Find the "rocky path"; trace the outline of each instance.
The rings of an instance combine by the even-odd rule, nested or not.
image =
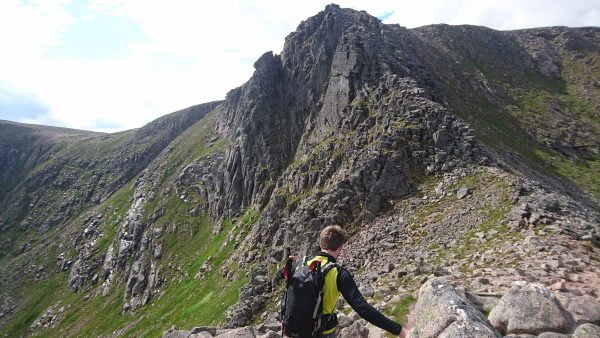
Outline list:
[[[354,274],[364,296],[377,308],[391,315],[409,297],[418,300],[411,307],[411,337],[600,337],[600,249],[598,239],[598,213],[574,203],[567,197],[547,191],[541,187],[494,168],[457,169],[435,181],[423,183],[420,193],[397,203],[393,211],[354,233],[341,258],[341,262]],[[390,335],[364,321],[346,304],[340,302],[339,323],[339,337],[385,337]],[[260,326],[213,332],[217,337],[280,337],[274,313],[270,313]],[[171,330],[164,337],[210,337],[205,333]]]

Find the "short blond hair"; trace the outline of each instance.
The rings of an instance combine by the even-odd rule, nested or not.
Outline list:
[[[345,230],[338,225],[331,225],[326,227],[321,231],[319,240],[319,244],[322,249],[332,250],[336,250],[348,240],[348,236]]]

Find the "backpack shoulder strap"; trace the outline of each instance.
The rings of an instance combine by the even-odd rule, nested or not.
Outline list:
[[[335,263],[328,262],[325,266],[322,271],[323,276],[327,276],[326,275],[331,269],[335,267],[339,270],[340,266],[339,264]]]

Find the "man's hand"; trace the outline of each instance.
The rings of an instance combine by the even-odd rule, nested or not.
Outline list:
[[[409,328],[405,326],[403,326],[401,331],[399,335],[399,337],[404,338],[406,338],[408,336]]]

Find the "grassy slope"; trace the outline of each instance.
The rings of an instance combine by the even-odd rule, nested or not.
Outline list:
[[[69,293],[74,296],[65,298],[60,306],[70,306],[63,320],[54,328],[41,332],[41,336],[53,337],[65,335],[72,336],[93,336],[110,333],[119,330],[119,336],[150,336],[159,337],[171,326],[190,328],[200,325],[218,324],[224,317],[225,309],[237,300],[239,288],[246,282],[244,276],[239,275],[232,281],[225,279],[218,268],[229,256],[234,246],[233,242],[223,245],[226,237],[233,227],[232,223],[228,222],[220,233],[214,237],[211,233],[213,225],[201,216],[193,226],[168,236],[165,257],[174,257],[170,262],[177,266],[183,267],[183,271],[171,270],[164,271],[168,279],[167,287],[148,304],[133,315],[122,313],[124,290],[124,284],[115,284],[109,296],[94,295],[86,301],[82,295]],[[199,280],[194,277],[200,266],[210,256],[212,265],[216,267],[205,275],[204,279]],[[177,207],[172,214],[182,211]],[[172,216],[166,215],[165,221],[170,220]],[[47,301],[44,305],[52,303]]]
[[[166,271],[169,280],[164,291],[134,315],[122,314],[124,290],[124,284],[116,284],[106,298],[91,291],[89,300],[83,294],[71,292],[67,286],[68,272],[59,273],[40,283],[31,283],[25,293],[25,300],[21,309],[2,333],[11,336],[26,335],[31,324],[50,306],[55,305],[56,309],[65,308],[58,325],[45,331],[38,332],[40,336],[48,337],[65,336],[94,336],[102,334],[108,334],[125,327],[119,334],[126,336],[159,336],[172,325],[188,328],[200,325],[216,324],[223,320],[226,308],[237,300],[239,288],[246,283],[245,277],[239,273],[232,282],[224,278],[219,268],[228,257],[236,244],[232,241],[223,246],[225,239],[235,226],[229,221],[216,237],[211,234],[212,224],[201,218],[191,229],[185,229],[168,237],[167,255],[177,254],[172,261],[175,265],[184,267],[184,274],[177,271]],[[200,266],[210,256],[211,265],[216,267],[199,280],[194,277]],[[230,266],[229,269],[236,271],[237,266]],[[191,238],[188,230],[192,231]],[[237,231],[243,229],[238,226]]]
[[[96,202],[107,193],[116,190],[141,169],[141,165],[158,151],[166,137],[170,137],[175,131],[183,129],[185,121],[191,122],[191,116],[196,116],[202,107],[196,106],[166,115],[139,129],[110,134],[90,133],[89,137],[84,138],[64,137],[55,137],[58,141],[52,155],[24,174],[21,185],[10,193],[14,196],[25,196],[26,203],[22,203],[20,210],[9,209],[5,217],[9,224],[20,224],[26,217],[30,217],[26,222],[39,225],[49,220],[57,219],[57,210],[61,210],[60,214],[69,218],[75,217]],[[46,127],[35,127],[47,133]]]
[[[56,265],[56,259],[59,253],[67,248],[69,244],[68,239],[69,235],[77,232],[85,217],[89,213],[85,212],[76,219],[64,230],[60,231],[53,229],[42,235],[35,232],[28,232],[25,237],[40,242],[44,241],[52,244],[46,245],[40,245],[30,252],[13,258],[9,263],[13,266],[8,271],[15,271],[15,267],[24,264],[33,259],[37,266],[44,266],[50,277],[40,282],[36,282],[22,276],[20,285],[15,285],[11,294],[23,294],[23,301],[9,324],[1,331],[10,336],[20,336],[25,334],[31,325],[42,313],[47,307],[61,302],[58,308],[71,306],[74,308],[66,310],[66,317],[70,316],[71,312],[82,303],[83,294],[73,293],[68,287],[68,277],[69,271],[60,272]],[[116,231],[116,226],[114,222],[118,217],[123,215],[130,206],[133,193],[133,181],[115,193],[96,210],[106,214],[109,210],[114,213],[107,217],[99,229],[105,235],[98,241],[96,255],[103,255]],[[67,259],[74,259],[74,250],[65,250],[68,254]]]
[[[164,233],[163,238],[163,266],[170,264],[174,267],[163,269],[168,284],[161,294],[157,295],[134,315],[123,314],[124,284],[115,283],[108,297],[97,296],[94,291],[87,293],[92,296],[85,301],[84,295],[71,292],[67,286],[68,272],[54,274],[43,283],[28,283],[24,289],[25,301],[9,324],[0,332],[11,335],[25,335],[32,324],[48,306],[62,302],[57,307],[66,307],[57,326],[39,333],[43,336],[84,335],[107,334],[119,329],[121,335],[142,336],[159,336],[172,325],[180,327],[191,327],[204,324],[216,324],[223,320],[226,308],[237,301],[239,289],[245,282],[245,276],[239,273],[230,281],[225,278],[219,268],[226,260],[236,244],[227,238],[232,234],[247,231],[250,223],[256,222],[256,217],[250,217],[251,222],[243,218],[237,224],[224,220],[222,230],[216,235],[212,234],[214,223],[203,215],[192,217],[188,211],[194,200],[193,192],[187,192],[188,203],[173,195],[148,203],[147,210],[149,215],[155,208],[165,206],[167,211],[154,225],[166,228],[170,224],[176,224],[175,233]],[[165,166],[161,189],[168,187],[172,184],[182,166],[194,159],[206,156],[216,151],[222,151],[228,142],[222,139],[210,143],[218,110],[217,109],[184,133],[173,144],[173,148],[163,159]],[[132,181],[95,209],[104,216],[103,223],[99,228],[104,235],[97,243],[97,255],[103,255],[115,236],[120,220],[129,208],[134,190]],[[194,279],[200,267],[210,256],[210,265],[214,267],[202,280]],[[56,252],[48,255],[47,266],[55,265]],[[48,238],[59,238],[58,234],[50,232]],[[236,272],[239,268],[234,264],[227,268]],[[89,144],[84,148],[93,149],[96,145]],[[120,139],[111,141],[120,143]]]
[[[564,141],[572,145],[588,145],[597,141],[600,134],[600,115],[582,95],[581,79],[592,74],[600,75],[600,65],[598,53],[591,52],[586,58],[562,58],[562,78],[547,78],[532,70],[527,70],[522,74],[517,72],[508,76],[497,72],[493,63],[481,61],[467,65],[466,71],[479,72],[485,79],[490,87],[495,88],[506,96],[496,97],[497,102],[490,102],[482,90],[475,90],[468,94],[461,93],[460,84],[448,85],[450,101],[457,114],[471,123],[474,127],[479,140],[491,148],[498,150],[509,149],[518,155],[521,159],[543,173],[553,175],[569,182],[600,200],[600,154],[589,152],[567,154],[547,146],[553,140]],[[567,128],[567,120],[588,127],[591,133],[573,135],[577,128]],[[600,96],[600,89],[587,94],[593,98]]]
[[[526,128],[535,132],[536,143],[531,150],[540,161],[539,166],[548,172],[570,181],[581,189],[590,193],[600,200],[600,154],[588,151],[566,153],[541,145],[558,140],[576,146],[592,146],[600,140],[600,115],[581,94],[582,89],[578,83],[583,78],[587,76],[586,72],[590,72],[596,76],[600,76],[600,60],[597,54],[593,53],[585,59],[562,59],[563,71],[563,78],[553,79],[547,79],[535,73],[526,73],[526,79],[530,85],[527,89],[515,87],[510,90],[518,106],[508,111],[521,122]],[[600,96],[600,90],[596,90],[593,95]],[[576,124],[580,126],[574,128],[568,124]]]
[[[101,166],[104,162],[118,146],[131,139],[133,132],[123,132],[115,134],[102,136],[75,143],[66,141],[62,143],[55,156],[37,165],[27,173],[25,179],[30,179],[50,166],[56,164],[57,158],[66,157],[72,159],[71,163],[92,163],[95,158],[99,165],[94,168],[98,171],[106,170]],[[71,185],[63,187],[49,187],[35,204],[35,213],[31,215],[29,207],[20,211],[13,221],[16,225],[27,216],[42,221],[55,211],[60,209],[61,203],[68,199],[73,200],[80,198],[80,192]],[[57,232],[51,229],[49,233],[41,235],[32,229],[23,230],[18,226],[12,226],[7,231],[0,233],[0,243],[5,243],[0,250],[0,269],[19,255],[19,248],[25,243],[32,240],[38,242],[47,239],[55,238]],[[60,170],[56,181],[66,180],[68,175],[73,175],[77,178],[74,184],[80,186],[90,185],[95,178],[90,174],[88,169],[71,165]],[[92,210],[89,205],[77,211],[72,217],[77,220],[86,210]],[[16,193],[29,194],[34,192],[39,186],[27,187],[28,191],[13,192]]]
[[[45,219],[62,209],[63,203],[67,201],[81,207],[71,217],[75,218],[83,212],[91,207],[91,203],[83,203],[81,192],[77,187],[83,187],[96,186],[95,190],[101,190],[107,182],[106,177],[98,183],[98,174],[108,172],[107,164],[114,155],[115,150],[124,143],[130,141],[133,136],[133,131],[104,135],[76,142],[68,141],[63,141],[59,144],[59,148],[53,156],[47,160],[38,164],[24,176],[25,185],[12,192],[17,195],[21,194],[30,200],[34,194],[39,194],[39,198],[32,206],[27,205],[16,214],[9,218],[13,224],[18,224],[26,217],[30,217],[32,222],[43,223]],[[13,238],[11,245],[0,251],[0,255],[5,254],[10,251],[15,252],[21,244],[32,238],[21,233]],[[53,182],[70,182],[50,185],[47,181],[36,178],[36,176],[54,166],[60,167]],[[1,233],[0,242],[11,234]],[[67,163],[63,168],[58,164],[65,158]],[[94,164],[93,172],[86,164]],[[10,228],[18,228],[16,225]]]

